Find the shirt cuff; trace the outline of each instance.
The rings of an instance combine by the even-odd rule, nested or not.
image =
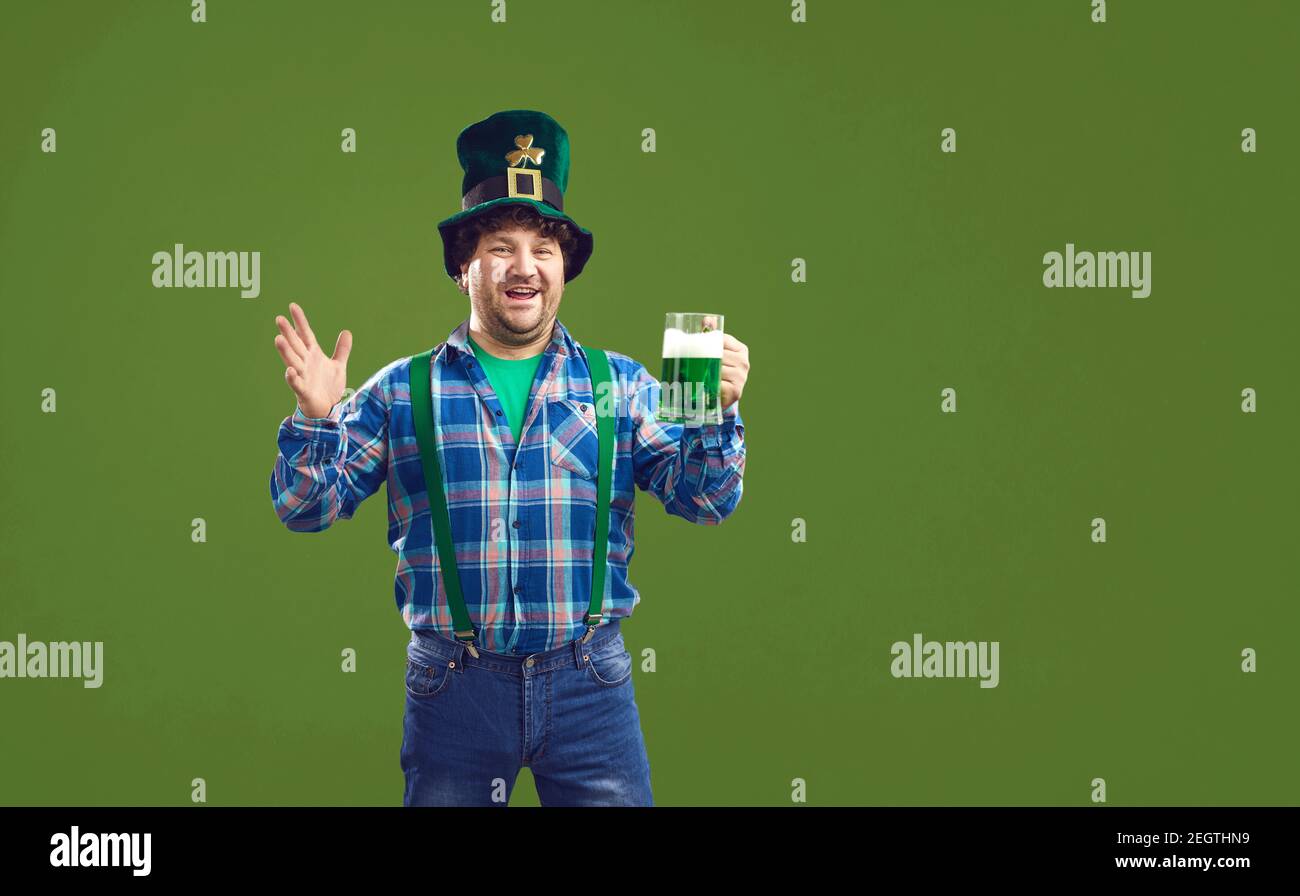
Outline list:
[[[338,428],[341,416],[342,404],[337,402],[326,417],[316,418],[306,416],[296,404],[291,418],[295,426],[306,432],[316,432],[326,430],[334,430]]]
[[[729,434],[734,431],[735,423],[738,413],[739,399],[738,399],[722,411],[722,424],[712,422],[692,425],[705,448],[724,446],[724,433]]]

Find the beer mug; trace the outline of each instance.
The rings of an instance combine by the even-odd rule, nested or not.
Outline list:
[[[660,403],[655,417],[663,422],[693,425],[722,422],[721,390],[721,366],[724,346],[723,315],[707,313],[667,313],[664,334]]]

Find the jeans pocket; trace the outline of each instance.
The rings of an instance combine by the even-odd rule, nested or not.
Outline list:
[[[408,655],[405,674],[405,684],[408,695],[417,699],[427,699],[435,697],[441,693],[448,687],[453,675],[450,661],[444,660],[433,661]]]
[[[629,681],[632,673],[632,657],[625,647],[621,633],[588,656],[587,663],[588,674],[594,682],[604,687],[616,687]]]

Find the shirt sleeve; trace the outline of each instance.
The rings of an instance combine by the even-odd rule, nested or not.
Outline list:
[[[270,481],[270,493],[277,516],[291,531],[316,532],[326,529],[337,519],[350,519],[362,501],[377,491],[387,477],[389,416],[391,405],[388,377],[380,372],[345,402],[336,403],[326,418],[309,418],[298,408],[280,424],[277,440],[279,450]]]
[[[636,486],[655,495],[670,514],[702,525],[717,525],[733,512],[742,497],[745,460],[744,427],[737,400],[724,409],[722,423],[686,424],[660,422],[656,416],[662,386],[642,365],[638,365],[638,378],[635,384],[630,411],[634,426],[632,453]]]

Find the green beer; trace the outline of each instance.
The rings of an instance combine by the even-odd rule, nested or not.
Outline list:
[[[664,336],[660,399],[656,417],[663,422],[690,424],[722,423],[721,391],[721,366],[723,350],[722,315],[693,313],[668,313]]]

